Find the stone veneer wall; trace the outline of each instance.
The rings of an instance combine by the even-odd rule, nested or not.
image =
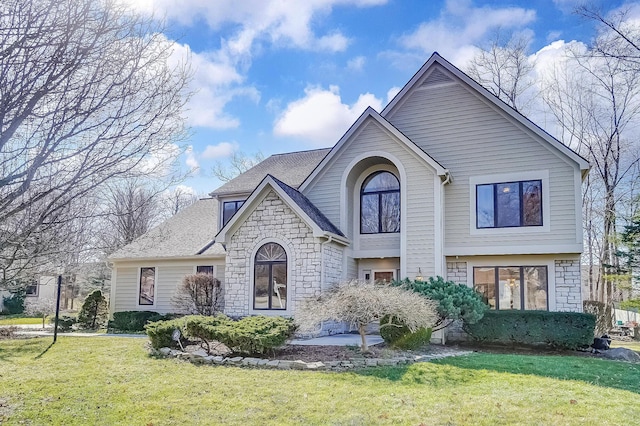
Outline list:
[[[449,281],[452,281],[459,284],[467,285],[467,262],[447,262],[447,275],[446,279]]]
[[[286,311],[253,311],[263,313],[293,315],[298,302],[311,296],[318,296],[320,292],[341,281],[343,264],[343,246],[334,242],[322,244],[325,240],[313,237],[312,229],[295,214],[274,192],[270,192],[265,199],[239,228],[232,237],[227,247],[226,270],[224,288],[224,311],[227,315],[236,317],[250,315],[253,301],[251,291],[251,281],[252,256],[255,250],[269,239],[275,239],[285,245],[288,252],[288,305]],[[314,336],[344,332],[346,326],[342,323],[326,322],[315,332],[310,334]],[[324,263],[324,288],[321,288],[323,263]]]
[[[556,311],[566,311],[581,312],[583,311],[581,291],[581,274],[580,269],[581,267],[579,258],[571,260],[555,260],[555,273]]]

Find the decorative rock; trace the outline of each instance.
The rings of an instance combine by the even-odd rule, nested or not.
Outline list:
[[[632,350],[625,348],[613,348],[608,350],[600,352],[600,356],[604,358],[614,360],[618,360],[630,362],[640,362],[640,355],[636,352]]]
[[[307,365],[304,361],[298,360],[291,362],[291,367],[292,369],[301,370],[305,370],[307,369]]]
[[[291,369],[292,367],[292,361],[279,361],[278,368],[281,369]]]
[[[266,365],[269,368],[278,368],[280,361],[278,360],[271,360],[267,362]]]
[[[398,362],[396,360],[392,359],[379,359],[377,363],[378,366],[394,366],[398,365]]]
[[[232,358],[228,358],[227,357],[226,362],[233,365],[241,365],[242,361],[243,361],[243,357],[234,357]]]
[[[379,365],[377,359],[367,359],[365,363],[367,367],[371,367]]]
[[[307,369],[312,370],[324,370],[325,368],[325,367],[324,363],[320,362],[313,362],[311,363],[307,363]]]
[[[247,357],[242,361],[242,365],[245,366],[257,366],[260,359],[256,358]]]
[[[226,360],[227,359],[222,356],[215,356],[212,358],[212,362],[219,365],[224,364]]]
[[[208,352],[203,349],[197,349],[191,353],[192,355],[201,357],[205,357],[209,355]]]
[[[267,359],[259,359],[258,363],[256,364],[259,366],[264,366],[270,361]]]

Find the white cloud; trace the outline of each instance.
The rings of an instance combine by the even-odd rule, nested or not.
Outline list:
[[[364,56],[358,56],[354,58],[353,58],[347,62],[347,69],[351,71],[359,72],[363,70],[366,60]]]
[[[239,147],[236,142],[231,143],[229,142],[222,142],[216,145],[207,145],[203,153],[202,154],[202,158],[207,159],[216,159],[228,157],[232,155]]]
[[[435,51],[446,57],[459,66],[464,65],[475,53],[474,45],[480,44],[494,31],[498,29],[505,30],[521,29],[536,19],[536,10],[513,7],[496,8],[488,6],[474,7],[470,1],[460,0],[448,0],[443,10],[438,18],[431,21],[424,22],[414,31],[401,37],[400,42],[402,46],[410,50],[419,51],[429,54]]]
[[[388,103],[400,92],[402,88],[400,87],[394,86],[387,91],[387,103]]]
[[[196,158],[194,150],[193,151],[193,146],[189,145],[185,152],[185,164],[189,167],[190,171],[195,172],[199,170],[200,166]]]
[[[275,135],[295,137],[307,141],[316,146],[330,146],[336,143],[353,122],[357,119],[369,105],[380,112],[383,102],[370,93],[361,94],[356,102],[351,105],[343,103],[337,86],[330,86],[329,90],[316,87],[307,87],[304,97],[288,104],[285,110],[277,119],[274,126]]]

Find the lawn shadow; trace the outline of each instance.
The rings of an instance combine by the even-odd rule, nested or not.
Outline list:
[[[8,362],[12,362],[14,358],[20,358],[25,356],[35,359],[40,358],[54,344],[50,343],[47,346],[47,342],[43,339],[21,339],[5,340],[0,342],[0,361]]]
[[[438,388],[475,382],[481,380],[492,380],[490,376],[492,372],[536,376],[560,380],[573,380],[596,386],[606,387],[640,393],[640,364],[636,364],[576,356],[539,355],[474,353],[470,355],[445,358],[425,363],[419,363],[407,366],[364,369],[356,371],[358,375],[411,384],[425,384]]]

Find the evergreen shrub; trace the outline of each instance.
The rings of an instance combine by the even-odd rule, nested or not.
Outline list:
[[[573,350],[588,347],[593,341],[596,318],[591,314],[572,312],[526,311],[512,310],[504,310],[502,311],[487,311],[481,319],[473,324],[464,323],[463,329],[478,342],[493,344],[534,346],[543,344],[553,348]]]

